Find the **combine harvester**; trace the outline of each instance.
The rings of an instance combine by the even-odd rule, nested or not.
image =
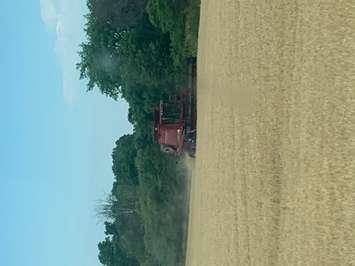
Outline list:
[[[186,153],[193,157],[195,156],[196,146],[196,122],[197,118],[196,99],[196,60],[193,60],[189,66],[189,75],[187,88],[182,89],[178,95],[171,96],[165,101],[161,100],[158,108],[154,113],[154,139],[160,146],[162,152],[178,156]]]

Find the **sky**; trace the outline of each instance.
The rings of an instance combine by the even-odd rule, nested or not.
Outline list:
[[[113,180],[111,154],[114,143],[120,136],[131,132],[132,128],[127,119],[128,105],[121,100],[116,102],[96,92],[86,92],[85,81],[79,81],[75,65],[79,60],[77,54],[78,46],[85,38],[83,30],[84,19],[83,15],[87,12],[85,0],[14,0],[0,2],[1,11],[0,22],[2,32],[0,44],[0,71],[1,75],[0,104],[0,230],[0,265],[9,266],[96,266],[100,265],[97,258],[97,243],[104,238],[103,226],[95,216],[95,205],[110,191]]]

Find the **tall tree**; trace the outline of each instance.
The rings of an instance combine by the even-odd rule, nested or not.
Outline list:
[[[118,29],[128,29],[137,26],[140,22],[143,17],[144,13],[144,8],[146,4],[146,0],[89,0],[88,5],[89,7],[100,22],[109,24],[114,27]]]
[[[114,264],[114,247],[109,237],[106,237],[104,241],[103,241],[98,244],[99,254],[98,258],[99,258],[100,263],[104,264],[102,265],[113,266]]]
[[[138,175],[137,170],[135,164],[135,159],[137,151],[135,146],[134,135],[123,135],[120,139],[116,141],[116,145],[113,150],[112,155],[113,164],[112,167],[113,172],[117,180],[121,181],[124,183],[134,185],[138,184]]]

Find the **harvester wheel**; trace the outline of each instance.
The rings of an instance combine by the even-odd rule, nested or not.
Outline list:
[[[197,145],[193,142],[186,142],[185,145],[185,151],[190,157],[195,158],[196,146]]]
[[[175,150],[171,147],[167,145],[162,145],[161,147],[161,151],[168,154],[174,154],[175,152]]]

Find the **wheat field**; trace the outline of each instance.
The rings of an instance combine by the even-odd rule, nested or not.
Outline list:
[[[187,258],[186,264],[191,266],[226,265],[355,265],[355,1],[245,0],[202,0],[198,52],[198,145],[191,186]]]

